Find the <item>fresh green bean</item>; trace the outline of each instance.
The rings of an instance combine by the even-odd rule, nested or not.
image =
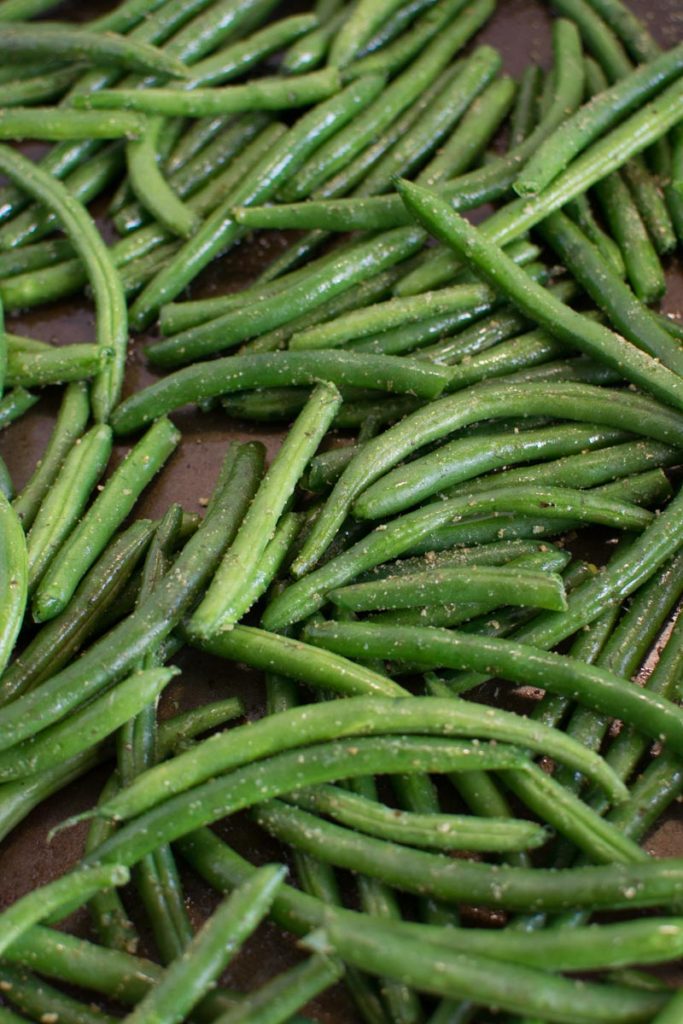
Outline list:
[[[28,971],[10,968],[3,963],[0,969],[0,982],[3,986],[5,998],[31,1019],[39,1020],[47,1014],[57,1013],[62,1024],[115,1024],[115,1018],[99,1009],[94,1009],[42,981],[34,978]]]
[[[0,138],[7,140],[31,138],[54,141],[65,140],[100,138],[104,139],[133,138],[139,137],[144,129],[144,122],[139,116],[123,111],[104,115],[82,110],[70,111],[60,111],[50,107],[30,107],[24,108],[17,106],[0,111]]]
[[[164,125],[163,119],[157,117],[148,120],[147,128],[139,141],[129,142],[126,149],[126,159],[130,185],[137,198],[159,223],[172,234],[185,238],[189,237],[199,225],[199,219],[167,182],[157,164],[156,154],[160,133]]]
[[[38,243],[7,252],[0,253],[0,276],[4,278],[34,270],[38,270],[59,263],[73,255],[72,245],[66,240],[58,239]]]
[[[249,34],[246,39],[234,43],[224,49],[218,51],[193,67],[191,79],[186,88],[221,84],[243,74],[270,54],[280,51],[292,41],[299,38],[317,25],[318,21],[314,14],[301,14],[277,20],[259,31]]]
[[[235,770],[246,763],[310,743],[350,736],[416,732],[468,736],[515,743],[541,753],[546,752],[566,764],[579,764],[593,773],[617,801],[625,795],[622,782],[615,789],[610,773],[605,773],[602,760],[558,732],[508,712],[450,699],[410,697],[395,683],[392,691],[383,690],[381,698],[353,696],[354,693],[372,693],[367,683],[352,688],[337,668],[340,664],[359,678],[362,669],[343,659],[332,657],[302,643],[296,657],[296,642],[279,637],[269,645],[291,650],[293,660],[305,667],[307,658],[312,664],[300,678],[319,687],[331,683],[336,691],[349,694],[345,700],[321,705],[306,705],[208,739],[169,762],[152,768],[101,808],[101,812],[114,819],[129,818],[155,806],[159,801],[180,794],[214,776]],[[260,631],[240,626],[210,642],[207,649],[238,660],[244,648],[246,636],[258,642]],[[269,655],[251,645],[249,663],[264,667]],[[283,659],[271,660],[271,667],[282,668]],[[382,678],[362,668],[365,678]],[[285,662],[284,674],[293,673]]]
[[[284,442],[258,490],[236,537],[223,559],[206,594],[191,619],[190,628],[199,635],[205,637],[238,621],[243,607],[243,593],[250,585],[256,574],[258,564],[303,470],[324,436],[342,400],[334,385],[320,385],[314,392]]]
[[[283,1024],[287,1021],[301,1020],[292,1016],[312,999],[341,978],[345,971],[342,963],[325,955],[313,955],[305,961],[276,976],[256,990],[248,994],[238,1005],[217,1018],[217,1024]]]
[[[39,400],[38,396],[28,391],[22,387],[17,387],[4,395],[0,401],[0,430],[5,428],[22,416],[36,404]]]
[[[461,493],[462,489],[451,491],[452,486],[466,482],[469,489],[474,479],[489,470],[506,468],[516,462],[536,461],[579,453],[627,440],[628,435],[621,431],[574,425],[559,425],[500,436],[493,447],[488,437],[460,438],[441,446],[434,452],[416,459],[406,466],[395,469],[366,489],[353,505],[354,513],[364,519],[372,519],[402,511],[436,494]],[[503,478],[488,476],[478,489],[502,485],[517,478],[503,474]],[[570,467],[564,482],[567,486],[587,486],[572,478]],[[531,467],[529,473],[539,472],[541,467]],[[547,483],[561,484],[559,480],[547,479]],[[523,469],[519,474],[525,480]]]
[[[454,568],[409,575],[391,581],[358,583],[332,590],[328,596],[335,606],[353,611],[372,611],[386,609],[412,608],[439,603],[496,602],[501,605],[507,604],[537,607],[549,607],[553,610],[563,610],[567,607],[562,580],[558,575],[519,568],[491,568],[474,566],[466,569]]]
[[[324,19],[319,20],[312,30],[308,32],[286,49],[281,62],[282,69],[289,74],[298,74],[310,71],[318,67],[323,63],[331,41],[348,16],[348,11],[343,7],[333,11]]]
[[[142,999],[128,1018],[131,1024],[169,1024],[183,1020],[213,985],[218,976],[267,913],[275,895],[283,880],[285,870],[282,866],[272,865],[260,869],[251,881],[240,887],[219,906],[196,936],[185,954],[173,962],[157,985]]]
[[[547,842],[546,831],[533,823],[506,819],[487,819],[483,821],[470,816],[456,815],[420,814],[397,810],[335,786],[325,785],[294,792],[286,797],[287,802],[318,814],[324,814],[347,826],[369,834],[419,848],[450,850],[457,849],[506,852],[510,850],[527,849]]]
[[[0,668],[4,671],[11,654],[22,624],[26,605],[28,581],[28,563],[26,541],[20,520],[12,506],[4,495],[0,495],[0,564],[3,582],[3,598],[0,610]]]
[[[141,555],[149,543],[154,527],[150,520],[138,520],[108,547],[81,583],[67,609],[59,616],[47,623],[5,671],[0,684],[0,704],[5,704],[63,667],[77,652],[86,639],[95,631],[102,616],[120,593],[129,579]]]
[[[49,443],[31,478],[14,500],[13,506],[25,529],[31,527],[43,499],[48,492],[66,456],[82,433],[88,420],[89,411],[88,390],[84,383],[73,383],[67,387]]]
[[[288,79],[277,77],[256,79],[246,84],[207,89],[199,88],[186,92],[179,90],[152,88],[141,90],[103,90],[90,94],[82,94],[74,98],[75,105],[81,109],[103,110],[121,108],[130,111],[176,117],[204,117],[212,115],[252,111],[258,109],[272,110],[287,109],[319,103],[335,95],[340,90],[340,78],[332,68]]]
[[[401,5],[402,0],[382,0],[378,3],[368,0],[361,0],[356,5],[333,40],[329,55],[330,64],[341,67],[351,63],[359,51],[369,42],[373,35],[397,10]]]
[[[223,359],[191,365],[174,373],[123,402],[112,416],[112,425],[117,433],[128,433],[170,410],[177,408],[187,403],[258,386],[305,385],[324,379],[336,384],[378,388],[379,383],[388,391],[413,394],[425,398],[434,398],[442,391],[447,379],[445,371],[399,357],[330,352],[309,353],[279,353],[224,357]]]
[[[8,355],[6,381],[9,386],[37,387],[92,378],[110,360],[111,354],[98,345],[88,344],[75,344],[43,351],[10,351]]]
[[[85,264],[96,299],[98,328],[98,344],[114,350],[115,356],[96,380],[92,397],[97,420],[106,421],[119,393],[127,348],[127,323],[125,299],[107,251],[95,226],[82,206],[72,198],[64,186],[17,152],[3,146],[0,150],[0,168],[12,179],[19,182],[32,196],[44,202],[54,211],[69,234],[74,247]]]
[[[232,470],[213,511],[186,543],[170,571],[145,606],[127,617],[77,660],[51,677],[34,691],[19,698],[3,710],[0,743],[5,749],[45,728],[98,692],[127,675],[148,651],[157,647],[197,600],[225,549],[230,542],[252,498],[261,469],[262,449],[255,443],[228,449]]]
[[[94,33],[86,29],[37,24],[26,26],[17,23],[0,27],[0,55],[5,62],[21,64],[24,60],[44,57],[65,61],[85,61],[91,64],[117,67],[146,74],[157,74],[183,78],[188,76],[188,70],[183,63],[173,56],[147,43],[140,42],[129,36],[124,38],[112,32]]]
[[[269,156],[253,169],[220,206],[209,216],[196,236],[181,249],[175,261],[149,284],[133,307],[132,322],[137,328],[147,325],[160,306],[173,299],[217,253],[225,249],[239,237],[241,229],[228,214],[233,206],[265,202],[325,140],[372,101],[384,84],[381,78],[370,76],[349,85],[336,96],[317,106],[303,116],[271,150]]]
[[[469,392],[457,393],[414,413],[388,431],[368,443],[342,476],[293,566],[293,571],[299,576],[314,564],[343,521],[354,499],[381,475],[419,447],[467,425],[488,418],[512,415],[530,416],[549,414],[620,429],[633,430],[636,425],[654,439],[676,444],[676,415],[651,401],[625,393],[571,383],[543,384],[532,385],[494,384]],[[634,405],[639,409],[638,415],[622,416],[627,405]]]
[[[381,234],[360,245],[343,252],[331,261],[322,261],[317,270],[303,275],[287,293],[285,302],[279,290],[259,303],[240,308],[154,344],[147,349],[151,360],[158,365],[173,366],[219,351],[280,326],[293,318],[313,309],[371,275],[378,273],[413,255],[422,246],[423,232],[416,227]]]
[[[97,425],[81,438],[66,458],[49,492],[42,503],[27,538],[28,554],[28,584],[31,591],[35,588],[62,544],[78,522],[95,486],[106,468],[112,449],[112,431],[107,425]]]
[[[360,960],[365,968],[376,974],[387,973],[391,978],[400,975],[420,990],[455,999],[471,999],[480,1005],[493,1005],[512,1012],[536,1012],[543,1020],[571,1024],[638,1020],[658,1011],[665,996],[658,992],[641,992],[624,986],[599,984],[562,978],[532,968],[506,964],[491,957],[469,951],[448,954],[444,948],[430,947],[413,940],[399,938],[382,928],[375,936],[368,921],[368,931],[351,927],[335,918],[320,932],[306,938],[302,944],[311,951],[322,949],[337,953],[357,966]],[[435,958],[439,969],[434,971]]]
[[[80,71],[73,67],[68,67],[14,82],[3,87],[3,107],[30,106],[57,99],[65,93],[79,75]]]
[[[514,188],[520,195],[537,194],[566,168],[573,158],[602,134],[680,75],[683,67],[683,46],[679,45],[664,53],[651,56],[650,62],[640,66],[612,85],[600,92],[571,116],[546,139],[528,162],[515,182]]]
[[[11,21],[26,20],[31,18],[35,15],[43,13],[58,5],[59,0],[4,0],[0,6],[0,22]]]
[[[580,348],[616,369],[634,383],[660,397],[667,403],[680,406],[683,399],[676,376],[653,359],[603,326],[571,310],[535,284],[505,256],[499,248],[450,208],[445,200],[423,188],[403,181],[399,186],[402,197],[409,207],[435,234],[454,248],[459,256],[463,256],[496,287],[510,296],[516,305],[559,338]]]
[[[288,201],[305,198],[357,155],[400,115],[424,89],[428,88],[453,57],[488,19],[493,11],[493,4],[488,0],[473,0],[449,27],[448,31],[436,36],[401,75],[389,84],[380,98],[349,126],[320,147],[301,168],[285,190],[280,193],[282,199]]]
[[[36,923],[56,915],[64,916],[81,905],[94,893],[104,888],[126,884],[129,878],[129,871],[119,864],[99,867],[83,866],[60,878],[31,892],[17,900],[0,915],[0,948],[3,952],[18,938]]]

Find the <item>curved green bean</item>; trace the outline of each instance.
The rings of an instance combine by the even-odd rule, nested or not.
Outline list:
[[[147,122],[146,130],[139,141],[129,142],[126,148],[126,159],[130,186],[140,202],[164,228],[172,234],[185,238],[189,237],[199,225],[199,218],[180,198],[164,177],[157,163],[156,156],[160,133],[165,125],[161,118],[154,118]]]
[[[3,493],[0,497],[0,570],[2,574],[2,582],[3,598],[0,607],[0,667],[3,671],[8,662],[21,627],[26,605],[28,586],[28,562],[26,541],[20,520]]]
[[[104,549],[115,530],[120,526],[132,509],[139,496],[176,448],[180,440],[180,434],[168,420],[160,419],[128,454],[125,460],[116,470],[75,530],[71,534],[39,584],[33,599],[33,610],[36,621],[46,621],[63,611],[83,576]]]

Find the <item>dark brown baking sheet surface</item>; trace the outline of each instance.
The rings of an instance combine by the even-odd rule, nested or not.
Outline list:
[[[60,875],[78,860],[83,848],[84,828],[78,826],[47,841],[47,832],[61,820],[92,805],[112,766],[106,765],[77,782],[33,812],[0,846],[0,908],[31,889]],[[136,510],[138,516],[160,516],[172,501],[179,501],[187,511],[200,512],[200,499],[209,495],[227,443],[231,439],[260,438],[273,456],[282,434],[275,429],[231,421],[220,415],[187,411],[173,417],[183,433],[183,442],[157,481],[148,489]],[[183,675],[170,685],[163,699],[162,715],[207,701],[237,695],[244,699],[250,718],[261,714],[263,697],[260,676],[193,651],[176,658]],[[501,50],[507,71],[517,76],[531,60],[549,66],[549,5],[535,0],[499,0],[496,16],[476,40],[490,43]],[[262,926],[227,972],[224,982],[243,991],[251,990],[299,958],[294,939],[270,923]],[[52,428],[59,397],[49,391],[29,414],[0,435],[0,450],[18,490],[31,473]],[[288,242],[283,235],[271,234],[242,244],[210,267],[192,289],[194,297],[244,288]],[[10,331],[60,343],[86,342],[94,338],[93,309],[84,297],[7,319]],[[683,38],[683,0],[631,0],[631,8],[645,19],[662,44],[669,46]],[[227,823],[223,832],[243,854],[257,862],[282,858],[280,849],[241,817]],[[683,818],[676,807],[664,818],[646,844],[649,850],[662,856],[683,855]],[[351,1024],[358,1018],[339,985],[309,1008],[309,1015],[337,1024]],[[153,379],[141,354],[146,338],[139,335],[132,339],[125,391],[138,390]],[[188,872],[184,874],[190,915],[196,925],[202,920],[216,898]],[[683,267],[674,259],[669,266],[670,285],[663,308],[683,315]],[[65,3],[51,16],[89,18],[113,5],[108,3]],[[66,925],[82,935],[89,935],[87,915],[79,912]],[[305,4],[281,3],[276,14],[305,9]],[[154,956],[152,941],[142,952]],[[118,446],[117,458],[126,452],[128,446]],[[131,902],[130,913],[136,919],[136,906]]]

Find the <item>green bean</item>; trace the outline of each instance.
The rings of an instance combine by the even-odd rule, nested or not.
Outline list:
[[[512,307],[502,306],[489,315],[462,330],[458,330],[452,337],[446,337],[431,345],[422,347],[415,357],[429,359],[434,362],[447,365],[461,361],[466,357],[486,350],[501,341],[507,340],[530,326],[529,321]],[[571,297],[566,288],[555,286],[557,291],[564,300]],[[404,289],[402,281],[399,286],[402,293]]]
[[[4,395],[0,401],[0,430],[5,428],[25,414],[31,408],[39,401],[38,396],[26,390],[22,387],[17,387]]]
[[[80,906],[94,893],[101,889],[126,884],[129,878],[129,871],[120,865],[96,867],[83,866],[58,879],[31,892],[17,900],[0,915],[0,948],[3,952],[18,938],[32,926],[42,920],[57,915],[59,919]]]
[[[666,1005],[657,1013],[656,1017],[652,1018],[654,1024],[676,1024],[677,1019],[680,1019],[681,1012],[683,1011],[683,996],[679,993],[671,996]]]
[[[235,119],[231,117],[218,117],[192,121],[182,135],[167,158],[164,167],[167,174],[173,175],[186,167],[188,163],[198,156],[205,147],[214,142],[224,129],[229,129],[234,125]]]
[[[603,760],[558,732],[511,713],[460,701],[410,697],[398,684],[381,692],[381,699],[352,695],[372,692],[365,679],[382,678],[366,669],[305,644],[279,637],[272,641],[261,631],[241,626],[209,642],[206,649],[240,661],[248,639],[258,642],[246,650],[248,664],[267,667],[270,652],[258,649],[259,633],[271,648],[278,646],[302,669],[301,680],[317,686],[333,685],[335,691],[349,695],[345,700],[323,705],[306,705],[208,739],[169,762],[153,768],[101,808],[101,812],[114,819],[128,818],[155,806],[161,800],[178,795],[216,775],[232,771],[249,762],[286,750],[336,737],[417,732],[469,736],[516,743],[540,753],[546,752],[566,764],[577,764],[593,773],[617,801],[625,795],[622,782],[615,789],[611,775],[603,770]],[[294,674],[285,660],[270,658],[270,666],[288,675]],[[339,663],[348,675],[364,676],[362,688],[354,679],[343,679]]]
[[[0,705],[17,697],[28,688],[36,685],[64,666],[75,654],[87,638],[93,634],[107,608],[122,591],[141,555],[149,543],[154,527],[149,520],[138,520],[109,546],[81,583],[67,609],[59,616],[47,623],[29,644],[4,672],[0,686]]]
[[[517,306],[561,339],[575,345],[616,369],[633,382],[675,406],[681,404],[677,379],[670,371],[629,343],[601,325],[571,310],[535,284],[506,257],[498,247],[451,209],[446,201],[419,186],[404,181],[400,186],[401,195],[410,208],[439,237],[453,247],[460,256],[466,255],[467,260],[495,286],[511,297]]]
[[[13,502],[13,506],[25,529],[30,528],[43,499],[48,492],[64,459],[85,428],[89,413],[88,391],[86,385],[79,383],[73,383],[66,389],[57,419],[48,445],[31,478]]]
[[[470,393],[455,394],[414,413],[381,436],[371,440],[342,476],[292,568],[298,576],[308,570],[327,546],[357,495],[412,451],[457,429],[486,418],[513,415],[527,416],[544,413],[631,431],[636,423],[654,439],[676,443],[673,425],[678,414],[666,412],[656,403],[619,392],[570,383],[540,384],[534,385],[492,384]],[[639,416],[622,416],[625,406],[634,403],[639,409]],[[664,420],[671,424],[668,430],[664,425]]]
[[[58,932],[36,924],[6,951],[6,960],[30,968],[46,976],[109,996],[126,1004],[136,1004],[163,977],[163,969],[151,961],[122,951],[108,949],[63,932]],[[216,989],[199,1003],[194,1012],[201,1021],[211,1020],[234,1004],[235,1000],[226,990]]]
[[[344,23],[334,39],[329,54],[329,64],[341,67],[351,63],[357,54],[371,39],[373,35],[397,10],[401,4],[401,0],[383,0],[379,3],[373,3],[373,0],[360,0]]]
[[[338,653],[415,661],[436,668],[446,659],[449,663],[448,667],[492,671],[504,678],[539,685],[550,690],[566,693],[613,717],[622,718],[653,738],[668,733],[668,728],[662,729],[666,720],[677,734],[674,706],[663,698],[653,699],[614,674],[556,654],[540,653],[529,645],[496,638],[486,638],[427,627],[394,627],[371,624],[329,623],[307,625],[305,637]]]
[[[665,187],[664,192],[676,235],[679,241],[683,235],[683,198],[678,188],[674,184],[670,184]],[[671,172],[672,182],[683,180],[683,132],[678,128],[674,128],[670,135],[671,145]]]
[[[234,205],[248,205],[265,202],[325,139],[336,132],[377,95],[383,84],[379,77],[368,77],[348,86],[336,96],[305,114],[271,150],[269,157],[253,169],[206,221],[192,241],[183,246],[174,262],[147,286],[133,308],[132,323],[139,328],[148,323],[158,308],[175,297],[218,252],[223,250],[239,237],[241,230],[228,214]]]
[[[106,468],[112,449],[112,430],[106,425],[97,425],[80,439],[66,458],[49,492],[42,503],[27,538],[28,554],[28,584],[31,591],[35,588],[62,544],[78,522],[95,486]]]
[[[595,217],[589,199],[585,194],[571,201],[565,208],[567,214],[599,251],[614,273],[623,279],[626,272],[624,261],[618,246],[602,227],[598,223]]]
[[[96,299],[98,328],[98,344],[114,350],[115,357],[96,380],[92,397],[97,420],[106,420],[120,390],[127,347],[127,329],[125,300],[106,249],[95,226],[82,206],[70,196],[65,187],[24,157],[7,147],[0,147],[0,168],[11,178],[18,181],[34,197],[44,202],[54,211],[69,234],[74,247],[85,264]]]
[[[80,71],[73,67],[66,68],[18,81],[3,88],[3,107],[29,106],[57,99],[65,93],[79,75]]]
[[[331,41],[348,16],[348,11],[343,8],[333,11],[326,18],[319,20],[312,30],[308,32],[286,49],[281,62],[282,69],[289,74],[298,74],[310,71],[321,65],[325,58]]]
[[[262,23],[268,16],[275,5],[272,0],[220,0],[211,6],[204,0],[198,5],[199,15],[183,27],[174,37],[169,48],[186,63],[193,64],[206,54],[214,50],[226,40],[239,33],[248,32]],[[187,15],[182,20],[187,21]]]
[[[651,175],[642,156],[636,156],[624,166],[622,173],[632,195],[637,208],[646,226],[657,253],[663,255],[674,250],[677,244],[675,229],[660,186]]]
[[[611,809],[608,815],[609,819],[632,838],[640,842],[650,829],[661,816],[672,801],[677,799],[683,789],[683,770],[679,759],[664,752],[647,767],[635,782],[630,792],[629,800],[618,806]]]
[[[353,311],[331,322],[294,334],[289,344],[290,350],[327,349],[336,347],[399,327],[452,313],[461,313],[482,308],[490,309],[490,303],[495,300],[495,294],[487,285],[462,284],[408,298],[394,298],[378,304]],[[392,346],[381,350],[389,354],[403,349]],[[382,344],[382,336],[377,343]]]
[[[89,704],[82,710],[77,711],[65,722],[58,723],[22,743],[10,748],[0,768],[0,777],[6,781],[22,778],[53,767],[91,747],[113,732],[151,702],[155,701],[161,691],[178,670],[174,669],[155,668],[142,672],[136,672],[108,693]]]
[[[89,63],[123,68],[148,74],[159,74],[174,77],[188,77],[188,71],[184,64],[172,56],[147,43],[142,43],[129,36],[124,38],[112,32],[94,33],[86,29],[37,24],[29,25],[14,24],[0,27],[0,55],[5,62],[17,63],[37,57],[44,57],[65,61],[85,61]]]
[[[14,495],[14,489],[11,477],[4,460],[0,459],[0,493],[2,493],[7,500],[11,502]]]
[[[240,887],[222,903],[195,937],[184,956],[174,961],[157,985],[144,997],[129,1016],[129,1020],[137,1024],[163,1022],[167,1024],[183,1020],[213,985],[217,977],[267,913],[285,874],[285,868],[272,865],[260,869],[246,885]]]
[[[371,275],[391,267],[415,253],[423,241],[423,232],[415,227],[382,234],[341,254],[331,261],[323,261],[317,270],[303,275],[288,292],[284,303],[280,290],[256,305],[248,305],[152,345],[147,350],[152,361],[161,366],[174,366],[223,349],[286,323],[294,317],[313,309]]]
[[[127,675],[145,654],[159,645],[196,601],[205,586],[222,554],[234,535],[254,493],[262,462],[261,445],[248,444],[228,450],[232,470],[213,511],[186,543],[170,571],[147,603],[120,623],[76,661],[51,677],[33,692],[20,697],[3,710],[0,743],[3,750],[57,721],[88,698]]]
[[[288,422],[303,408],[309,392],[301,388],[271,388],[262,390],[227,396],[221,399],[221,404],[229,416],[260,422]],[[341,429],[358,429],[367,419],[369,415],[375,416],[378,412],[377,403],[373,400],[368,401],[345,402],[335,420],[335,426]],[[403,396],[399,398],[385,397],[381,404],[381,423],[392,423],[415,409],[417,400]]]
[[[22,624],[26,604],[27,594],[28,562],[25,536],[19,519],[12,506],[4,495],[0,495],[0,565],[2,569],[3,587],[3,599],[0,611],[0,668],[4,671],[11,654]]]
[[[102,1012],[99,1008],[93,1009],[45,983],[36,979],[27,971],[8,967],[3,964],[0,968],[0,979],[5,997],[30,1018],[39,1020],[47,1014],[57,1013],[60,1021],[64,1024],[115,1024],[116,1018]]]
[[[619,431],[567,424],[526,431],[497,437],[493,447],[488,437],[460,438],[441,446],[434,452],[416,459],[406,466],[396,468],[364,491],[354,504],[354,513],[365,520],[402,511],[436,494],[461,493],[463,489],[451,490],[453,486],[467,481],[469,490],[473,479],[490,470],[509,467],[513,462],[534,461],[585,452],[595,447],[599,448],[627,439],[628,435]],[[477,490],[502,485],[517,479],[503,473],[503,479],[488,477]],[[587,486],[575,480],[569,466],[566,478],[562,481],[568,486]],[[531,467],[532,480],[534,472],[541,472],[540,467]],[[547,483],[561,484],[560,480],[546,479]],[[524,470],[517,473],[524,480]]]
[[[314,788],[293,792],[286,797],[287,802],[318,814],[326,814],[341,823],[365,833],[419,848],[450,850],[460,849],[502,852],[528,848],[540,845],[547,841],[547,832],[533,823],[506,819],[488,819],[484,821],[469,816],[459,815],[420,814],[396,810],[335,786],[323,785]]]
[[[271,54],[280,51],[292,41],[307,33],[319,23],[314,14],[302,14],[280,19],[258,31],[250,34],[246,39],[234,43],[225,49],[220,50],[193,67],[191,80],[185,88],[193,88],[199,86],[218,85],[239,76]]]
[[[109,359],[111,354],[97,345],[89,344],[75,344],[45,351],[10,351],[8,355],[6,381],[9,386],[37,387],[92,378]]]
[[[170,89],[152,88],[141,90],[106,90],[74,97],[74,104],[79,108],[102,110],[121,108],[131,111],[168,116],[206,117],[210,115],[252,111],[258,109],[274,110],[287,109],[315,104],[334,96],[340,90],[340,78],[332,68],[288,79],[277,77],[256,79],[247,84],[207,89],[198,88],[188,92]]]
[[[219,360],[191,365],[174,373],[123,402],[112,416],[112,425],[117,433],[129,433],[158,416],[187,403],[258,386],[305,385],[324,379],[334,383],[377,388],[379,383],[389,391],[414,394],[424,398],[438,396],[447,380],[444,371],[400,357],[330,352],[280,353],[225,357]]]
[[[180,434],[168,420],[163,419],[157,422],[129,453],[126,459],[116,470],[81,522],[62,547],[57,558],[43,577],[34,596],[33,607],[36,621],[45,621],[64,610],[83,575],[104,549],[108,541],[130,512],[140,494],[153,478],[179,443]]]
[[[680,75],[683,65],[683,46],[679,45],[671,50],[649,57],[649,63],[640,66],[612,85],[601,91],[563,123],[542,144],[523,169],[513,186],[520,195],[537,194],[565,169],[573,158],[602,134]]]
[[[471,951],[446,953],[445,948],[426,945],[414,940],[400,938],[380,926],[375,936],[369,922],[367,932],[334,918],[320,932],[306,938],[302,944],[306,949],[334,951],[355,965],[362,961],[364,968],[378,974],[386,970],[390,977],[400,975],[421,990],[455,999],[471,999],[480,1005],[492,1005],[514,1012],[534,1012],[545,1020],[572,1024],[646,1019],[660,1008],[664,997],[661,993],[641,992],[623,986],[599,984],[556,977],[541,970],[519,965],[510,965],[481,953],[476,954]]]
[[[470,496],[466,494],[446,501],[438,501],[412,512],[407,513],[374,531],[319,569],[293,584],[271,604],[264,614],[263,623],[268,629],[278,629],[302,619],[321,607],[329,590],[353,580],[358,573],[413,549],[420,539],[432,536],[437,528],[469,516],[489,511],[514,511],[528,516],[540,511],[544,518],[559,517],[562,521],[583,520],[625,525],[632,514],[644,527],[652,516],[635,506],[610,499],[596,493],[557,487],[534,489],[521,486],[496,489]]]
[[[0,139],[15,139],[32,138],[52,141],[91,138],[114,139],[123,137],[134,138],[140,136],[144,128],[144,121],[136,115],[125,111],[102,115],[87,111],[60,111],[50,107],[14,107],[1,110],[0,116]]]
[[[552,610],[565,610],[566,604],[561,578],[557,575],[511,567],[489,568],[474,566],[470,568],[444,569],[406,576],[399,579],[380,583],[359,583],[332,590],[328,596],[335,606],[353,611],[372,611],[386,609],[412,608],[443,602],[448,603],[489,602],[536,607],[548,607]]]
[[[72,245],[66,240],[58,239],[38,243],[7,252],[0,253],[0,275],[4,278],[34,270],[38,270],[59,263],[73,255]]]
[[[628,477],[634,474],[642,474],[656,465],[662,466],[673,465],[680,459],[676,449],[656,442],[628,441],[622,444],[603,446],[591,452],[589,443],[578,455],[571,455],[537,466],[506,470],[456,485],[447,492],[450,497],[466,491],[472,493],[500,486],[525,483],[547,483],[561,486],[590,487],[607,484],[614,480]],[[618,439],[615,431],[614,439]]]
[[[0,6],[0,22],[10,21],[25,20],[37,15],[43,13],[58,5],[58,0],[4,0]]]
[[[126,149],[126,159],[130,185],[137,198],[159,223],[172,234],[185,238],[189,237],[200,224],[196,215],[179,197],[163,176],[157,164],[156,154],[160,133],[164,125],[163,119],[157,117],[149,120],[146,130],[139,141],[129,142]]]
[[[361,117],[355,119],[353,125],[337,133],[330,141],[319,148],[281,194],[281,198],[288,201],[304,198],[326,181],[352,159],[412,103],[419,94],[433,82],[462,47],[490,17],[494,6],[488,0],[473,0],[449,27],[448,31],[436,36],[410,66],[384,90],[381,99],[368,108]]]
[[[305,961],[276,976],[259,988],[246,996],[239,1005],[217,1018],[218,1024],[282,1024],[286,1021],[296,1020],[293,1015],[312,999],[341,978],[344,973],[344,964],[325,955],[313,955]]]
[[[164,4],[164,0],[124,0],[115,9],[88,22],[89,29],[101,32],[111,31],[124,33],[135,28],[150,18]]]
[[[314,392],[284,442],[260,486],[236,537],[223,559],[206,594],[191,619],[191,629],[199,635],[205,637],[238,621],[243,610],[243,594],[255,577],[258,564],[303,470],[325,434],[342,400],[334,385],[320,385]]]
[[[530,64],[524,71],[520,80],[519,88],[510,120],[509,147],[511,148],[519,145],[531,132],[537,123],[539,94],[543,80],[543,72],[537,64]]]

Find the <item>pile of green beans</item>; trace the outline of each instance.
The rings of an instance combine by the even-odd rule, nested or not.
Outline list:
[[[498,0],[312,0],[295,14],[273,0],[122,0],[103,15],[65,21],[55,0],[0,0],[0,415],[0,843],[21,845],[45,808],[56,850],[66,829],[87,828],[44,883],[0,893],[0,1023],[309,1024],[310,1000],[345,985],[354,1021],[377,1024],[542,1024],[669,1024],[681,1017],[681,994],[659,970],[682,957],[683,857],[653,856],[649,840],[683,792],[683,335],[673,278],[683,237],[683,41],[653,35],[625,0],[524,0],[550,15],[550,65],[509,74]],[[298,938],[299,962],[263,954],[281,935],[261,930],[267,918]],[[77,334],[68,338],[49,304],[84,298]],[[83,907],[92,935],[75,938],[68,917]],[[78,781],[78,813],[66,818],[62,797]],[[254,865],[230,845],[244,826]],[[180,483],[202,514],[174,500]],[[227,967],[238,990],[218,984]]]

